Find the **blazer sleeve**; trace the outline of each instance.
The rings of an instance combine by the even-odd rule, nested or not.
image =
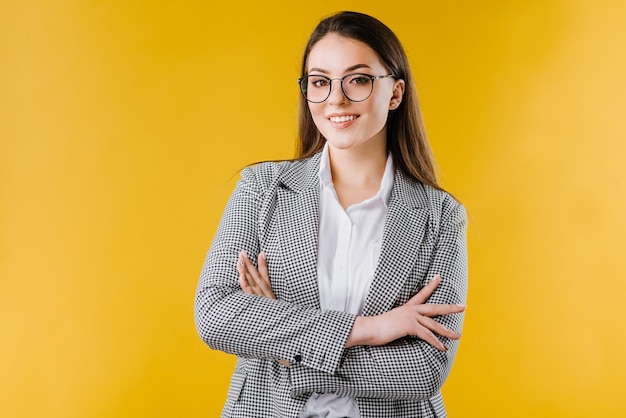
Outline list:
[[[240,250],[245,249],[251,254],[259,254],[259,214],[272,198],[271,176],[260,172],[257,167],[245,169],[225,209],[203,267],[196,292],[194,313],[197,332],[209,347],[246,358],[277,359],[307,359],[303,363],[309,368],[329,375],[335,373],[344,352],[345,344],[356,316],[345,312],[327,311],[244,293],[239,286],[236,264]]]
[[[341,365],[335,374],[330,375],[298,365],[293,365],[290,369],[293,397],[308,392],[334,392],[343,396],[376,398],[421,400],[430,398],[439,391],[450,371],[458,346],[458,341],[439,337],[449,350],[441,352],[417,337],[406,337],[383,346],[359,346],[348,349]],[[462,205],[449,197],[444,205],[439,233],[428,271],[428,278],[441,274],[442,280],[427,302],[448,304],[465,303],[467,291],[467,279],[466,212]],[[451,329],[461,332],[464,315],[461,313],[442,316],[435,318],[438,322]]]

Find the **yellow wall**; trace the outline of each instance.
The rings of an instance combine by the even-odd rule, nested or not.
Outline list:
[[[295,132],[298,65],[306,37],[320,17],[341,9],[357,9],[380,17],[400,35],[414,65],[427,125],[442,171],[444,184],[466,204],[473,219],[469,234],[471,265],[469,308],[460,352],[444,392],[451,417],[573,417],[625,416],[626,270],[624,266],[626,193],[624,162],[626,155],[626,52],[623,27],[626,5],[623,1],[581,0],[398,2],[321,0],[311,3],[276,1],[254,2],[62,1],[0,0],[0,415],[8,417],[214,417],[224,400],[233,358],[206,348],[195,334],[192,305],[197,278],[215,227],[240,167],[255,160],[291,157]]]

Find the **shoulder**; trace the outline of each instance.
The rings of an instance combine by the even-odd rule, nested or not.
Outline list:
[[[429,205],[433,211],[440,213],[442,218],[449,218],[455,216],[464,218],[466,215],[465,207],[455,198],[449,193],[443,190],[437,189],[431,186],[421,184],[428,198]]]
[[[256,183],[260,186],[266,185],[272,182],[279,175],[281,167],[280,168],[281,163],[277,162],[262,162],[247,167],[242,170],[241,175],[242,180]]]
[[[438,216],[438,225],[440,230],[449,231],[466,231],[468,220],[466,210],[463,204],[462,204],[447,192],[428,186],[424,186],[431,190],[429,193],[433,196],[431,200]]]
[[[420,182],[407,176],[401,172],[397,170],[394,188],[399,198],[403,199],[407,205],[428,211],[431,219],[436,223],[451,221],[464,221],[466,217],[466,211],[463,205],[450,194],[444,190],[438,189]]]
[[[256,185],[260,190],[267,190],[282,186],[293,189],[301,189],[307,187],[316,179],[319,168],[319,153],[312,157],[300,160],[291,160],[275,162],[272,161],[259,163],[245,168],[240,175],[243,182],[250,182]]]

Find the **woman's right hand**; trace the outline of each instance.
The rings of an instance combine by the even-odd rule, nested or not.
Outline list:
[[[456,340],[462,336],[454,331],[446,328],[431,318],[435,316],[464,312],[466,305],[450,304],[425,304],[426,301],[440,283],[441,279],[439,274],[425,286],[405,304],[380,315],[369,317],[360,316],[356,318],[353,328],[346,343],[346,347],[361,345],[377,346],[386,344],[399,338],[407,336],[417,336],[442,352],[448,350],[434,334]]]

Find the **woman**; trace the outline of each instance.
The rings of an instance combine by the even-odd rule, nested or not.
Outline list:
[[[383,24],[370,16],[345,11],[319,22],[307,45],[302,63],[299,154],[297,160],[278,163],[262,163],[245,169],[225,210],[202,271],[196,297],[195,312],[198,332],[209,347],[238,355],[222,417],[446,417],[440,390],[451,368],[460,335],[467,287],[466,218],[464,208],[438,186],[429,145],[425,138],[408,61],[397,37]]]

